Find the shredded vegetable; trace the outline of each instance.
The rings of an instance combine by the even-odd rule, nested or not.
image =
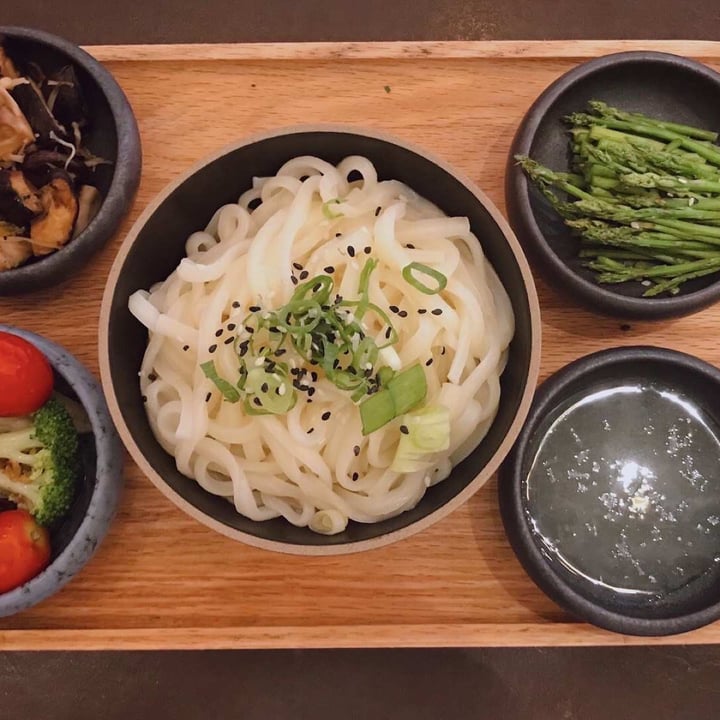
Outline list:
[[[447,285],[447,277],[440,272],[422,263],[417,262],[413,262],[402,268],[402,275],[405,281],[416,289],[425,294],[432,295],[440,293]],[[421,273],[433,279],[437,284],[436,288],[429,287],[416,278],[414,273]]]

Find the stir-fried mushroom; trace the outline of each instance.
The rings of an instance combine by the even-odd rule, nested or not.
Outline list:
[[[74,66],[46,67],[12,52],[14,45],[3,46],[0,36],[0,271],[12,269],[30,260],[56,251],[82,232],[98,212],[102,199],[96,186],[96,168],[108,161],[94,155],[84,144],[83,134],[88,123],[87,108]]]
[[[31,185],[20,170],[0,169],[0,216],[10,223],[21,227],[27,227],[35,216],[43,212],[43,207],[35,187]]]
[[[10,224],[0,221],[0,271],[12,269],[22,264],[30,258],[32,254],[30,243],[26,238],[20,236],[21,229]]]
[[[7,161],[12,160],[14,155],[20,153],[25,146],[34,140],[35,136],[31,127],[24,115],[11,95],[4,87],[0,86],[0,161]]]
[[[61,177],[57,177],[40,189],[40,198],[43,207],[44,213],[31,223],[30,236],[33,254],[37,256],[49,254],[66,244],[71,237],[78,210],[78,204],[68,179]]]

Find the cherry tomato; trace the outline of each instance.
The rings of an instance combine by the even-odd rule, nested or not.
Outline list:
[[[9,510],[0,513],[0,593],[8,591],[22,585],[38,574],[48,565],[50,556],[50,545],[48,531],[36,523],[30,514],[24,510]]]
[[[49,398],[53,389],[53,372],[48,360],[34,345],[20,337],[9,333],[0,332],[0,417],[27,415],[39,409]]]

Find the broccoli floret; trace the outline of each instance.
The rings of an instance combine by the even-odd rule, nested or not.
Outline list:
[[[27,428],[0,434],[0,495],[5,495],[21,508],[28,510],[40,525],[50,526],[61,520],[67,513],[74,498],[80,466],[78,436],[70,416],[62,404],[55,399],[51,399],[34,414]]]

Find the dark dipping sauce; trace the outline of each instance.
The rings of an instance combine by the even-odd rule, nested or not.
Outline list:
[[[525,511],[537,545],[550,561],[564,573],[570,573],[579,592],[591,596],[606,595],[623,604],[641,606],[652,604],[711,574],[720,573],[720,426],[691,398],[670,386],[638,379],[627,381],[616,380],[569,398],[542,421],[529,450],[530,466],[522,488]]]

